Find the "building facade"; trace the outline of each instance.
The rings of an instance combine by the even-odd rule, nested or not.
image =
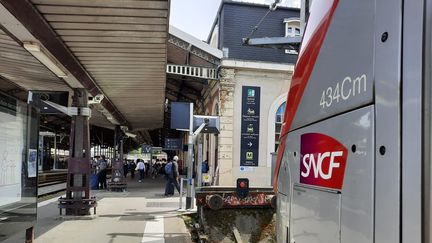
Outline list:
[[[249,178],[251,186],[257,186],[264,187],[271,186],[272,162],[272,155],[277,149],[278,133],[281,129],[286,100],[292,74],[297,56],[296,52],[279,49],[261,48],[246,46],[242,45],[242,38],[273,37],[294,36],[300,34],[299,9],[289,8],[280,8],[269,13],[255,32],[249,36],[254,27],[267,12],[269,7],[265,5],[227,1],[223,1],[220,7],[208,40],[209,45],[224,51],[219,71],[219,81],[210,81],[209,86],[203,93],[203,99],[199,103],[195,112],[206,115],[220,115],[220,134],[216,136],[210,134],[202,135],[197,144],[203,148],[195,151],[202,152],[202,158],[209,162],[212,185],[229,186],[235,185],[237,178]],[[249,95],[256,95],[252,102]]]

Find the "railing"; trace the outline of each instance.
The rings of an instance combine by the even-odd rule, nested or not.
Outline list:
[[[167,67],[166,72],[169,74],[173,74],[192,77],[200,78],[205,79],[210,79],[217,80],[218,78],[218,74],[216,69],[214,68],[199,67],[191,66],[180,65],[168,64]]]

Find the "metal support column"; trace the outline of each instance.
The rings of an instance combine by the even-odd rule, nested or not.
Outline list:
[[[187,176],[188,180],[187,187],[186,208],[187,209],[191,209],[193,208],[192,197],[192,186],[193,166],[193,159],[192,161],[193,153],[193,103],[190,103],[190,120],[189,127],[188,148],[188,154],[187,159],[188,159],[187,163],[188,167]]]
[[[57,168],[57,166],[56,166],[58,158],[57,153],[57,132],[55,132],[54,135],[54,154],[53,169],[56,170]]]
[[[85,89],[74,89],[73,105],[78,108],[77,115],[72,115],[70,142],[70,157],[68,165],[68,170],[66,196],[65,198],[60,198],[59,201],[60,215],[63,209],[66,209],[66,215],[86,215],[90,214],[90,208],[96,208],[96,201],[94,198],[90,198],[90,187],[89,183],[90,179],[90,158],[91,154],[90,147],[89,118],[89,111],[87,106],[88,96]]]
[[[113,159],[117,159],[118,153],[118,144],[117,139],[118,141],[119,131],[120,127],[117,125],[114,130],[114,134],[113,149]]]
[[[121,191],[125,191],[127,188],[127,184],[123,169],[123,142],[124,138],[121,131],[120,126],[116,126],[114,136],[114,149],[113,147],[114,153],[112,167],[112,176],[111,181],[108,182],[108,186],[109,190]]]
[[[197,170],[197,187],[202,187],[202,172],[203,154],[203,141],[202,134],[198,136],[200,136],[200,138],[198,141],[198,153]]]
[[[34,227],[29,227],[31,228],[26,229],[26,236],[25,243],[33,243],[34,241]]]

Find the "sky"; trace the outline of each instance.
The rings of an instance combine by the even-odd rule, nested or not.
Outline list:
[[[170,24],[196,37],[201,40],[207,40],[209,33],[216,16],[221,0],[171,0],[170,17]],[[292,5],[300,7],[300,0],[283,0],[282,3],[284,5]],[[267,4],[272,2],[275,0],[238,0],[248,2],[265,3]]]

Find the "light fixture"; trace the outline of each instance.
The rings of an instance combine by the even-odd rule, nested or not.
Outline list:
[[[132,138],[136,138],[137,135],[129,132],[125,132],[125,135],[128,137]]]
[[[23,47],[28,51],[37,59],[50,70],[57,76],[61,78],[65,78],[69,77],[67,75],[49,55],[43,50],[39,44],[35,43],[27,42],[23,42]]]

